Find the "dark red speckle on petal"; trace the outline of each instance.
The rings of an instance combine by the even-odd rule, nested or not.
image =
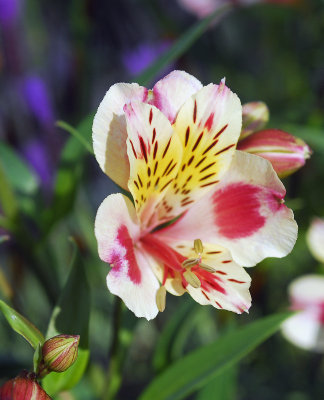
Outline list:
[[[213,123],[214,117],[214,113],[211,113],[205,123],[205,128],[209,131],[211,130]]]

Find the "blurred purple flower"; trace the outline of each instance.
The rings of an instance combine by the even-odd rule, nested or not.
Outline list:
[[[122,62],[124,67],[130,74],[130,75],[134,76],[140,73],[151,64],[165,51],[171,46],[171,42],[166,40],[156,43],[143,43],[139,45],[135,48],[125,51],[122,55]],[[162,71],[163,75],[168,72],[172,70],[172,65],[169,65]]]
[[[30,111],[41,124],[47,126],[45,127],[50,127],[54,125],[54,115],[52,103],[48,91],[47,87],[45,83],[39,76],[35,75],[29,75],[23,79],[21,86],[22,94],[27,106]]]
[[[48,188],[52,184],[52,180],[53,176],[52,171],[49,160],[49,156],[44,145],[41,140],[37,139],[33,139],[26,144],[23,150],[23,153],[26,159],[31,166],[36,172],[40,178],[44,186]]]
[[[16,19],[18,15],[20,6],[21,0],[0,0],[0,25],[5,26],[7,26],[13,23]]]

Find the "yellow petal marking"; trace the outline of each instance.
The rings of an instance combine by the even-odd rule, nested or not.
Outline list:
[[[242,118],[242,108],[238,97],[229,90],[222,82],[220,85],[208,85],[187,101],[180,110],[173,127],[180,139],[183,150],[183,154],[179,172],[167,191],[165,201],[168,206],[178,210],[178,214],[184,211],[192,203],[201,197],[215,185],[229,166],[236,147],[241,128]]]
[[[182,150],[180,141],[177,135],[175,135],[170,123],[164,115],[154,106],[142,103],[131,103],[126,111],[128,137],[127,142],[127,149],[130,165],[130,175],[128,186],[133,196],[137,213],[141,222],[143,227],[153,226],[157,224],[159,220],[155,210],[159,207],[163,209],[165,219],[171,219],[173,209],[163,201],[164,194],[172,183],[177,174],[182,154]]]

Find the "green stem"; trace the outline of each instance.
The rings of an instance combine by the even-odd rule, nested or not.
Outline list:
[[[113,334],[112,341],[109,353],[107,375],[107,379],[104,388],[102,396],[102,400],[110,400],[114,399],[120,387],[122,379],[121,374],[120,368],[121,364],[120,359],[120,348],[121,350],[120,332],[122,316],[122,302],[120,298],[116,297],[114,306],[113,315]]]
[[[15,222],[18,214],[18,206],[16,198],[11,186],[7,178],[0,160],[0,203],[4,214],[11,223]]]

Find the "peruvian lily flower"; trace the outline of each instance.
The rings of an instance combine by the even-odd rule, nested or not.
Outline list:
[[[128,308],[139,317],[153,318],[164,309],[166,291],[178,296],[187,291],[197,302],[240,313],[249,309],[251,302],[249,291],[250,278],[242,266],[252,266],[267,256],[283,257],[292,250],[298,230],[292,212],[283,203],[285,189],[268,161],[260,157],[235,150],[241,130],[242,110],[239,98],[222,81],[219,85],[211,84],[204,87],[197,79],[182,71],[173,71],[149,90],[136,84],[117,83],[109,89],[98,109],[93,125],[93,142],[96,158],[104,172],[124,189],[129,190],[134,202],[122,194],[114,194],[107,197],[100,206],[96,217],[95,230],[100,258],[113,267],[106,278],[109,291],[122,298]]]
[[[237,149],[260,156],[270,161],[274,169],[280,178],[288,176],[295,172],[302,167],[310,156],[312,152],[309,146],[301,139],[279,129],[262,129],[268,121],[269,117],[269,111],[266,105],[261,102],[253,102],[243,105],[243,121],[242,130]]]
[[[306,237],[308,246],[312,254],[319,262],[324,263],[324,218],[314,218],[307,232],[307,236]]]
[[[305,275],[293,281],[289,287],[289,293],[292,305],[292,309],[297,310],[301,311],[284,322],[282,326],[282,332],[285,337],[297,346],[307,350],[312,350],[318,352],[324,352],[324,276],[315,275]]]

